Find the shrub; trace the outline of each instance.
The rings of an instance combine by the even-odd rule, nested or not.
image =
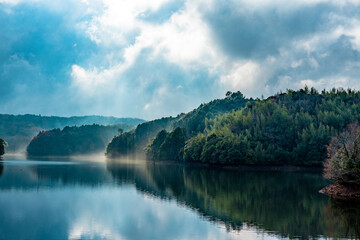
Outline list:
[[[353,183],[360,184],[360,128],[358,124],[350,124],[345,131],[341,133],[337,136],[332,138],[330,143],[327,148],[328,150],[328,158],[325,163],[324,176],[329,179],[333,180],[340,183]]]

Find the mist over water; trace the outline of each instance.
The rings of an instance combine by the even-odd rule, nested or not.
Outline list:
[[[324,237],[360,238],[359,220],[359,209],[349,209],[346,205],[331,200],[327,197],[318,193],[318,190],[327,184],[320,172],[247,171],[224,169],[216,169],[178,164],[123,160],[109,161],[95,156],[79,159],[79,157],[70,158],[26,159],[5,156],[0,164],[0,236],[4,239],[183,239],[269,239],[283,237],[317,238]]]

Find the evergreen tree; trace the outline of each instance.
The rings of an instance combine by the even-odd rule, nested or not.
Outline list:
[[[0,139],[0,156],[4,155],[5,153],[5,149],[7,146],[6,140],[5,142],[3,139]]]

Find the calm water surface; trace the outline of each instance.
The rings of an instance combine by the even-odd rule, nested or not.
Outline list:
[[[131,162],[111,162],[96,158],[82,159],[28,159],[5,156],[0,164],[0,239],[277,239],[290,238],[311,239],[334,238],[360,238],[360,206],[331,200],[317,191],[327,184],[319,172],[246,171],[223,169],[210,169],[205,167],[170,164],[157,164],[141,161]]]

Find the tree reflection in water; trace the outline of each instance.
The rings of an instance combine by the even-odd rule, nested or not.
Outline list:
[[[144,166],[123,164],[108,162],[107,168],[114,178],[120,183],[132,183],[141,191],[163,199],[176,199],[179,203],[184,204],[197,211],[205,217],[213,221],[221,221],[230,229],[236,229],[241,230],[243,223],[275,233],[285,237],[315,238],[320,236],[329,237],[360,237],[359,229],[360,223],[359,206],[350,205],[354,207],[350,212],[345,208],[348,204],[336,204],[326,196],[319,194],[318,190],[327,184],[320,172],[255,171],[248,171],[224,169],[218,169],[196,166],[160,163],[149,163]]]
[[[321,172],[258,171],[250,171],[168,163],[138,162],[121,162],[107,161],[105,165],[101,163],[90,163],[82,162],[57,165],[47,163],[36,163],[18,168],[10,167],[5,169],[0,161],[0,187],[4,192],[8,189],[35,189],[54,187],[58,189],[69,186],[76,186],[96,188],[107,186],[121,187],[125,185],[133,186],[142,193],[164,201],[172,200],[191,209],[210,221],[224,223],[228,230],[242,230],[246,225],[273,233],[278,236],[294,238],[296,237],[305,239],[322,237],[345,238],[360,238],[360,208],[358,204],[341,202],[332,200],[326,196],[318,193],[317,191],[329,183],[323,179]]]

